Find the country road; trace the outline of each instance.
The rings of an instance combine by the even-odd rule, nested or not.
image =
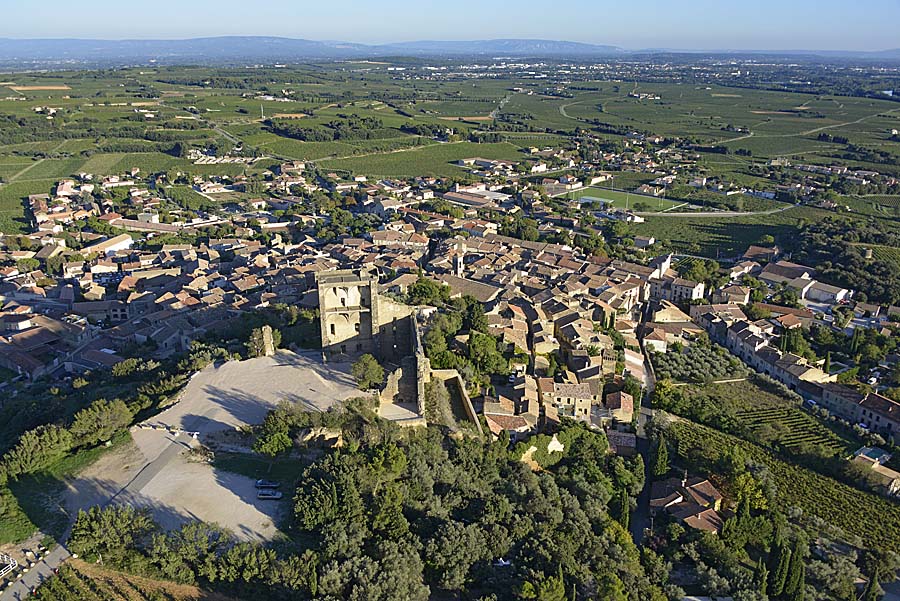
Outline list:
[[[581,101],[574,102],[561,105],[558,108],[559,113],[564,117],[570,119],[578,121],[582,121],[582,119],[575,117],[573,117],[567,113],[565,109],[570,106],[576,105],[581,103]]]
[[[881,111],[875,114],[865,116],[853,121],[840,123],[821,127],[801,132],[790,134],[769,134],[757,135],[752,132],[746,135],[728,139],[718,140],[713,144],[725,144],[752,138],[764,139],[773,138],[787,138],[800,137],[820,133],[825,131],[862,123],[869,119],[883,115],[888,115],[900,111],[900,109],[893,109],[886,111]]]

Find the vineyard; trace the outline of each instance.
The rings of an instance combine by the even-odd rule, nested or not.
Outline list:
[[[104,569],[77,560],[66,563],[57,574],[40,587],[37,594],[37,598],[54,601],[183,601],[203,599],[207,601],[229,601],[227,597],[207,592],[191,586],[181,585],[128,575]]]
[[[834,433],[811,416],[795,408],[785,407],[759,407],[738,412],[738,419],[749,427],[758,438],[765,438],[761,431],[766,427],[782,429],[776,440],[778,444],[788,450],[797,450],[803,447],[811,445],[825,449],[833,454],[839,454],[847,450],[847,444]]]
[[[676,440],[678,456],[692,462],[713,464],[731,448],[740,447],[748,458],[767,467],[774,487],[776,500],[781,507],[798,506],[806,514],[816,516],[852,535],[859,537],[863,544],[900,552],[900,505],[881,497],[858,490],[835,480],[781,460],[759,446],[686,420],[679,420],[672,425],[670,430]]]

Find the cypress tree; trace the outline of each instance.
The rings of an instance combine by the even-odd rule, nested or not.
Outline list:
[[[862,601],[877,601],[879,588],[878,581],[879,573],[877,568],[873,571],[862,597]]]
[[[630,522],[630,501],[628,491],[624,488],[620,488],[619,497],[617,505],[618,512],[616,519],[624,529],[628,530]]]
[[[783,594],[793,601],[802,599],[805,588],[805,553],[801,543],[797,542],[791,552],[788,574],[784,587]]]
[[[831,351],[827,351],[823,367],[823,371],[827,374],[828,373],[830,373],[831,361]]]
[[[756,571],[756,582],[758,586],[760,595],[764,597],[766,596],[768,586],[769,572],[764,561],[763,557],[760,557],[757,564]]]
[[[783,541],[778,541],[773,554],[773,564],[771,568],[770,579],[770,597],[776,597],[781,595],[784,590],[788,575],[791,557],[791,551]]]
[[[850,353],[855,355],[858,351],[860,346],[861,340],[862,330],[858,328],[855,328],[851,339],[849,347]]]
[[[669,471],[669,464],[667,444],[663,434],[659,434],[657,441],[656,452],[653,463],[653,475],[657,477],[665,476]]]

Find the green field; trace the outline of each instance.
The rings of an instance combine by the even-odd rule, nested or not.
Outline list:
[[[589,198],[604,201],[609,205],[618,208],[627,208],[639,212],[659,212],[672,210],[677,207],[679,211],[684,210],[690,210],[690,205],[683,201],[679,201],[666,198],[645,196],[623,191],[603,188],[588,187],[565,195],[566,198],[579,199]]]
[[[346,170],[356,174],[365,174],[384,177],[413,177],[421,175],[442,176],[463,176],[467,170],[454,164],[458,160],[471,157],[481,157],[491,159],[516,159],[522,156],[518,148],[508,143],[480,144],[461,142],[435,145],[387,154],[376,154],[339,160],[323,160],[318,164],[324,169]]]
[[[8,183],[0,185],[0,231],[7,233],[23,233],[28,231],[30,222],[26,217],[25,204],[27,196],[34,194],[49,193],[56,180],[40,180]]]
[[[744,252],[749,245],[757,243],[764,235],[770,235],[783,242],[793,236],[800,220],[808,222],[820,219],[831,214],[826,211],[805,207],[792,207],[778,213],[737,217],[723,217],[669,216],[647,217],[644,223],[631,225],[634,231],[638,235],[652,236],[662,241],[668,241],[675,249],[712,258],[724,258],[736,256]]]

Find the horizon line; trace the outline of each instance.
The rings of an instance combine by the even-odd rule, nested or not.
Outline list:
[[[220,34],[165,37],[60,37],[35,36],[13,37],[0,34],[0,40],[17,41],[78,41],[119,42],[158,41],[186,41],[206,39],[243,38],[266,38],[329,44],[349,44],[372,47],[389,46],[401,44],[426,43],[453,43],[501,41],[539,41],[561,43],[573,43],[586,45],[611,47],[630,52],[639,52],[644,51],[698,53],[704,52],[715,53],[760,52],[793,54],[798,53],[881,53],[900,50],[900,46],[876,49],[840,48],[774,48],[752,47],[729,48],[715,47],[703,48],[673,47],[669,46],[655,47],[642,46],[632,47],[604,42],[595,42],[567,39],[527,37],[432,38],[424,39],[395,40],[386,42],[361,42],[349,40],[319,39],[272,34]]]

